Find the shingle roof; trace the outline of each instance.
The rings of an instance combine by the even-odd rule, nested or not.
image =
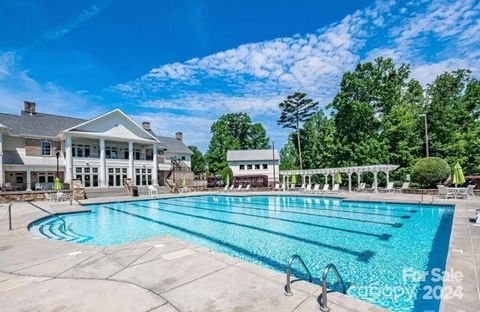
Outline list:
[[[266,160],[272,160],[274,154],[275,159],[278,160],[279,156],[278,151],[275,149],[272,155],[272,149],[258,149],[256,150],[231,150],[227,151],[227,161],[243,161]]]
[[[175,138],[162,136],[155,135],[160,142],[164,144],[166,146],[167,152],[178,153],[189,154],[193,154],[191,150],[181,141]]]
[[[69,128],[86,121],[86,120],[77,118],[55,115],[40,113],[36,113],[32,115],[23,113],[19,115],[0,113],[0,123],[6,127],[9,134],[14,135],[44,137],[54,137],[61,131]]]

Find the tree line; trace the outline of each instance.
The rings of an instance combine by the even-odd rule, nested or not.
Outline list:
[[[442,158],[453,166],[458,160],[467,175],[480,173],[480,82],[469,70],[461,69],[441,74],[431,83],[424,87],[416,80],[411,78],[410,66],[406,64],[396,66],[391,58],[379,58],[371,62],[360,63],[353,71],[347,72],[343,75],[338,93],[324,109],[318,109],[318,103],[308,98],[306,94],[297,92],[287,97],[279,106],[281,111],[278,124],[293,130],[281,152],[281,169],[316,168],[379,164],[400,164],[400,169],[395,171],[394,178],[403,179],[415,163],[426,154],[424,113],[428,117],[429,155]],[[201,160],[198,166],[193,159],[193,171],[217,174],[226,166],[226,151],[230,149],[254,149],[269,148],[269,139],[261,123],[253,123],[246,113],[230,113],[222,116],[211,127],[212,137],[205,157],[194,147],[194,157]]]

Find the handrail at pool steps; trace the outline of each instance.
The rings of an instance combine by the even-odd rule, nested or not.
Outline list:
[[[327,280],[328,274],[332,269],[335,274],[342,287],[342,294],[346,294],[347,289],[345,284],[336,267],[333,263],[329,263],[325,268],[323,272],[322,279],[322,295],[320,307],[320,310],[324,312],[328,312],[331,310],[328,306],[327,297]]]
[[[58,219],[62,222],[64,230],[65,232],[66,230],[66,225],[65,220],[57,215],[46,210],[36,205],[29,201],[18,201],[16,202],[10,203],[8,207],[9,226],[9,230],[12,230],[12,214],[11,209],[14,204],[21,203],[27,203],[36,208]]]
[[[300,263],[307,273],[309,278],[309,282],[312,282],[312,276],[309,270],[302,259],[299,255],[295,254],[289,259],[286,270],[287,276],[285,291],[285,295],[288,296],[292,296],[293,294],[292,290],[291,289],[291,267],[295,259],[296,260],[297,259]]]

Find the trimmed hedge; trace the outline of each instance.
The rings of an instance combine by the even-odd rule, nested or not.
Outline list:
[[[230,181],[231,182],[233,178],[233,173],[230,167],[228,167],[228,166],[221,170],[220,174],[222,178],[224,185],[231,185]],[[228,177],[228,181],[227,179]]]
[[[421,159],[413,166],[411,173],[412,182],[420,184],[422,187],[433,188],[437,185],[442,183],[449,177],[451,173],[451,169],[447,162],[441,158],[435,157],[430,157]]]

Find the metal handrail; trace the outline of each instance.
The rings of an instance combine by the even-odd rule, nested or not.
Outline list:
[[[9,222],[9,230],[12,230],[12,217],[11,208],[14,204],[21,203],[27,203],[36,208],[52,216],[57,218],[62,222],[64,231],[67,229],[65,221],[57,215],[50,212],[36,205],[31,202],[27,201],[17,201],[19,202],[14,202],[9,204],[8,210]]]
[[[307,273],[309,277],[309,282],[312,282],[312,276],[310,272],[302,259],[299,255],[295,254],[289,259],[286,270],[287,275],[286,286],[285,295],[288,296],[292,296],[293,294],[291,287],[291,267],[294,260],[297,259],[300,263]]]
[[[327,298],[327,278],[328,274],[330,271],[332,269],[340,283],[342,287],[342,293],[346,295],[347,288],[336,267],[333,263],[329,263],[325,268],[323,272],[322,279],[322,296],[321,301],[320,310],[324,312],[329,312],[330,308],[328,307]]]

